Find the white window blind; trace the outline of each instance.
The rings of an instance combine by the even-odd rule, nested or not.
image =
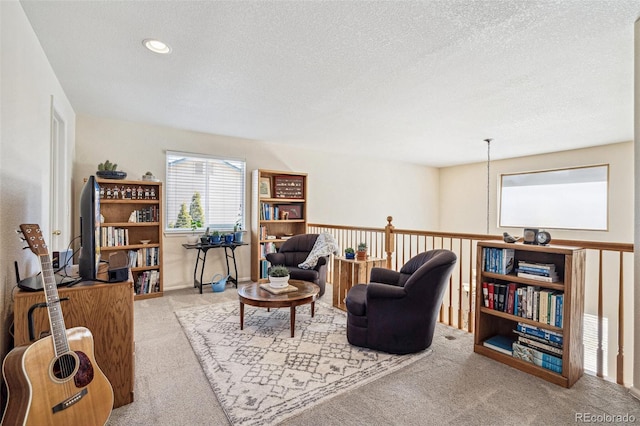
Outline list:
[[[165,214],[165,232],[191,230],[191,218],[200,219],[201,223],[200,230],[208,227],[212,230],[232,230],[237,222],[244,229],[245,172],[246,164],[244,160],[218,157],[196,154],[167,151],[166,155]]]

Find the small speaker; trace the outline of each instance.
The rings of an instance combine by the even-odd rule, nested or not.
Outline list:
[[[129,272],[128,257],[125,252],[116,252],[109,255],[109,263],[108,274],[109,282],[117,282],[124,281],[128,278]]]

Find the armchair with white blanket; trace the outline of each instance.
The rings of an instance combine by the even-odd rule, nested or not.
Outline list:
[[[293,236],[282,244],[277,253],[272,253],[266,254],[266,259],[273,265],[285,265],[289,270],[291,279],[303,280],[315,283],[320,287],[319,298],[324,294],[327,274],[327,266],[330,255],[339,253],[339,248],[332,235],[327,233],[320,234],[302,234]]]

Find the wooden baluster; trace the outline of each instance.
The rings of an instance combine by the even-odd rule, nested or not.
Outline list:
[[[597,313],[597,354],[596,352],[597,360],[597,377],[603,377],[603,352],[602,343],[603,321],[603,251],[598,249],[599,257],[598,288]]]
[[[619,263],[619,285],[618,318],[618,348],[616,372],[616,380],[618,384],[623,385],[624,383],[624,316],[624,302],[623,304],[624,296],[624,276],[623,257],[623,253],[621,250],[619,253],[620,258]]]
[[[392,256],[395,250],[395,240],[394,227],[392,224],[392,220],[393,220],[392,216],[387,216],[387,224],[385,227],[385,241],[386,263],[386,268],[391,270],[392,264]]]

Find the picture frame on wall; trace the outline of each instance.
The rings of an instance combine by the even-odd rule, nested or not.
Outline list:
[[[261,177],[259,183],[259,197],[262,198],[271,198],[271,185],[270,178],[268,177]]]

